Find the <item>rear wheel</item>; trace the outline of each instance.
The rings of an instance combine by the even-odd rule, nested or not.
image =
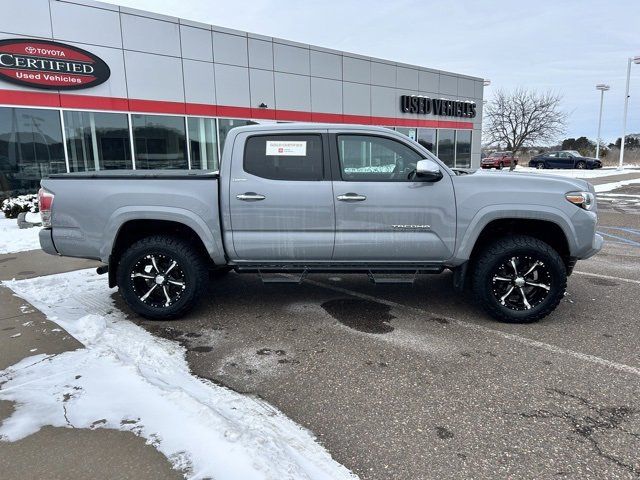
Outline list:
[[[497,168],[498,170],[502,170],[504,168],[504,164],[501,162],[500,162]]]
[[[498,320],[511,323],[529,323],[545,317],[555,309],[564,295],[566,287],[566,268],[558,253],[546,243],[532,237],[520,235],[499,239],[480,253],[477,259],[472,276],[473,292],[478,303],[492,316]]]
[[[117,283],[122,297],[132,310],[143,317],[156,320],[166,320],[181,317],[193,307],[204,293],[208,282],[208,273],[206,259],[187,241],[171,236],[158,235],[142,239],[130,246],[121,257],[117,273]]]

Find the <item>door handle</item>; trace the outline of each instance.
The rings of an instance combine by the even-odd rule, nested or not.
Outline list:
[[[248,201],[250,202],[263,200],[266,198],[264,195],[258,194],[254,192],[245,192],[244,194],[240,194],[236,195],[237,200]]]
[[[350,202],[365,201],[367,197],[364,195],[353,193],[348,193],[337,196],[337,200],[341,201]]]

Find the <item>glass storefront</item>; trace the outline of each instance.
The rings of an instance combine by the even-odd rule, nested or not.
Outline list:
[[[469,130],[458,130],[456,136],[456,152],[455,163],[456,167],[461,168],[470,168],[471,164],[471,138],[472,132]]]
[[[0,107],[0,198],[37,192],[41,178],[56,173],[125,169],[196,169],[217,170],[227,134],[232,128],[259,123],[253,120],[169,115],[135,114],[28,108]],[[468,130],[455,130],[396,127],[397,131],[417,141],[451,166],[469,167],[471,162],[471,144],[472,132]],[[369,168],[383,166],[387,160],[385,153],[372,146],[364,153],[362,145],[351,144],[343,146],[360,159],[366,154]]]
[[[186,148],[185,117],[175,116],[148,115],[131,114],[135,153],[136,169],[188,169],[188,162]]]
[[[189,145],[189,150],[192,169],[217,170],[219,165],[217,143],[217,133],[216,120],[212,118],[192,117],[187,118]]]
[[[240,126],[253,125],[258,123],[250,120],[232,119],[219,119],[218,121],[219,131],[219,135],[220,151],[222,153],[227,134],[233,128]]]
[[[436,154],[436,148],[437,144],[436,142],[437,134],[437,130],[433,128],[419,128],[417,141],[424,147],[428,149],[432,153]]]
[[[40,179],[50,174],[67,172],[66,166],[60,117],[60,112],[56,110],[35,109],[27,108],[0,108],[0,195],[14,195],[34,193],[38,190]]]
[[[63,112],[70,172],[76,172],[92,170],[133,169],[129,133],[128,116],[124,114],[72,111]]]
[[[455,156],[455,138],[456,130],[443,129],[438,131],[438,150],[437,157],[447,165],[454,168]]]

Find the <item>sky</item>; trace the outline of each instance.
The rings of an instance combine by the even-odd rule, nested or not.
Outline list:
[[[424,0],[339,0],[105,0],[112,3],[255,33],[376,57],[490,79],[492,84],[485,89],[485,98],[491,99],[492,91],[521,87],[542,91],[551,90],[563,96],[562,107],[569,115],[565,137],[596,137],[600,96],[594,85],[608,83],[612,89],[605,93],[601,136],[607,143],[621,136],[628,57],[640,55],[640,0],[579,1],[569,0],[540,0],[529,2],[502,0],[483,1],[477,0],[434,1]],[[627,133],[640,133],[640,66],[632,63]]]

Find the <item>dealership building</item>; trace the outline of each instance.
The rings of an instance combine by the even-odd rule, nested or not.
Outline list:
[[[40,178],[52,173],[118,169],[144,169],[167,168],[216,169],[227,133],[233,127],[255,123],[304,121],[376,125],[395,129],[422,143],[450,166],[477,168],[480,161],[483,79],[359,55],[88,0],[4,0],[0,24],[0,196],[36,192]]]

